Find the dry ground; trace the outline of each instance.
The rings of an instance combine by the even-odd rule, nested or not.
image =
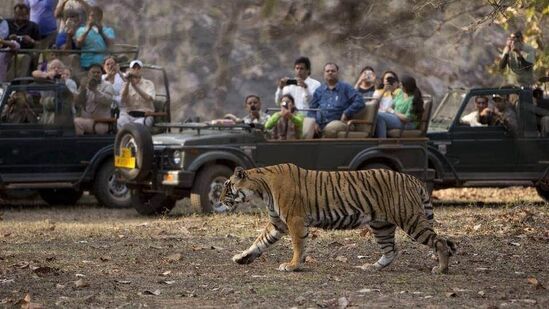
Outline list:
[[[396,307],[413,305],[423,307],[549,307],[549,261],[549,207],[539,199],[532,189],[515,188],[511,189],[470,189],[435,191],[437,228],[440,234],[447,235],[458,243],[458,254],[451,261],[450,273],[446,275],[431,275],[430,268],[436,264],[429,256],[429,249],[413,242],[400,233],[397,239],[401,254],[396,262],[387,269],[377,273],[366,273],[354,267],[377,259],[379,252],[370,234],[365,230],[339,232],[314,230],[309,242],[307,263],[304,271],[286,274],[275,269],[290,256],[289,240],[285,238],[254,263],[245,267],[231,262],[232,255],[249,246],[264,224],[266,217],[260,210],[244,214],[206,216],[194,215],[180,205],[169,216],[161,218],[143,218],[132,209],[113,210],[96,207],[90,197],[74,207],[48,207],[44,205],[1,206],[0,237],[0,307],[106,307],[110,308],[171,307],[341,307]]]

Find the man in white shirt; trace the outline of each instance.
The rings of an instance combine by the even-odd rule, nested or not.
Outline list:
[[[277,106],[280,104],[280,100],[283,95],[288,94],[292,95],[295,101],[295,107],[299,110],[309,109],[309,103],[311,100],[316,89],[321,85],[320,82],[310,77],[311,65],[309,58],[305,57],[300,57],[294,61],[294,66],[295,78],[284,77],[279,80],[277,90],[275,94],[275,102]],[[306,117],[303,124],[303,138],[312,138],[314,133],[313,127],[315,122],[314,118]],[[306,116],[306,111],[302,113]]]
[[[483,110],[487,108],[488,108],[488,98],[485,96],[478,96],[476,97],[475,98],[475,110],[461,118],[461,123],[464,124],[474,127],[486,126],[487,125],[481,123],[480,120],[480,115]]]
[[[142,73],[143,63],[139,60],[133,60],[130,64],[129,73],[127,77],[128,81],[124,83],[121,94],[122,109],[121,109],[117,124],[118,130],[124,125],[131,122],[143,124],[148,127],[152,127],[154,120],[151,115],[154,111],[154,100],[156,93],[154,84],[152,81],[142,78]]]

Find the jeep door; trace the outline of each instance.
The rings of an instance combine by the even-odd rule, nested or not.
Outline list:
[[[478,126],[474,127],[460,123],[460,119],[467,114],[471,109],[466,106],[473,104],[476,96],[485,96],[489,98],[495,92],[487,90],[472,90],[465,98],[461,107],[449,131],[450,140],[446,145],[446,152],[445,156],[454,168],[459,178],[463,180],[480,180],[501,179],[502,174],[514,173],[517,172],[516,162],[517,162],[516,152],[517,138],[512,135],[506,128],[500,125],[496,126]]]
[[[1,103],[1,111],[8,113],[8,99],[20,92],[28,108],[35,115],[36,119],[19,119],[3,117],[0,123],[0,142],[3,146],[0,150],[0,173],[5,183],[29,182],[58,182],[74,181],[80,178],[85,167],[85,161],[90,160],[97,150],[97,145],[91,147],[89,143],[78,142],[74,132],[74,128],[72,112],[71,96],[64,84],[30,84],[10,85]],[[112,136],[109,141],[112,145]],[[105,146],[107,142],[102,142]]]
[[[254,152],[254,158],[255,162],[258,167],[284,163],[292,163],[307,169],[316,169],[317,165],[317,150],[316,145],[319,141],[305,140],[277,141],[276,140],[257,143]]]

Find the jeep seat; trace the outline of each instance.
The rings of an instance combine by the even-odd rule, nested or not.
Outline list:
[[[347,122],[347,130],[345,131],[338,132],[337,137],[340,138],[364,138],[371,137],[375,130],[375,123],[377,116],[378,108],[379,104],[377,99],[375,103],[371,102],[367,102],[364,109],[357,113],[351,120]]]
[[[430,117],[432,108],[432,100],[429,96],[429,98],[425,98],[424,105],[424,109],[423,113],[419,122],[419,127],[416,129],[394,129],[388,130],[387,135],[389,137],[397,138],[400,137],[410,138],[415,137],[422,137],[426,136],[427,131]]]

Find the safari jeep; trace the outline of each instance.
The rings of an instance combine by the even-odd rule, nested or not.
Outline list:
[[[446,95],[432,116],[427,135],[429,139],[429,166],[436,171],[435,188],[464,187],[480,187],[487,186],[496,187],[519,186],[535,187],[542,198],[549,202],[549,134],[541,131],[540,118],[549,115],[548,111],[538,108],[534,103],[531,89],[511,88],[492,88],[490,89],[472,89],[468,91],[461,89],[452,90]],[[516,112],[518,125],[516,132],[512,132],[509,128],[502,125],[470,126],[462,121],[463,116],[474,110],[474,101],[477,96],[485,96],[492,106],[494,96],[504,97]]]
[[[127,125],[118,132],[115,143],[115,163],[123,179],[131,190],[132,204],[139,213],[146,215],[162,213],[172,209],[176,201],[185,197],[191,197],[191,203],[206,213],[216,211],[217,202],[225,180],[232,174],[235,167],[253,168],[283,163],[293,163],[303,168],[317,170],[347,171],[376,168],[385,168],[411,174],[430,184],[434,173],[427,169],[427,140],[424,136],[428,122],[428,108],[424,119],[424,131],[415,132],[416,136],[382,139],[372,138],[377,106],[367,106],[362,115],[351,124],[346,132],[340,132],[338,138],[326,139],[309,139],[280,141],[268,139],[262,128],[247,124],[227,125],[214,125],[207,123],[171,123],[157,124],[157,127],[169,129],[167,133],[151,135],[144,126],[133,124]]]
[[[72,205],[79,199],[84,191],[89,190],[101,204],[112,208],[129,207],[131,202],[129,192],[125,184],[118,181],[113,163],[113,146],[115,138],[116,118],[96,119],[96,123],[109,123],[110,133],[102,135],[94,134],[76,135],[74,128],[71,97],[69,91],[63,82],[36,81],[31,78],[22,78],[0,86],[0,110],[2,114],[0,123],[0,194],[23,189],[36,190],[47,203]],[[165,73],[161,68],[145,65],[144,72],[149,79],[160,80],[165,87],[157,87],[157,103],[169,109],[169,93]],[[27,119],[18,119],[9,114],[13,110],[10,105],[16,95],[24,106],[28,115]],[[164,120],[169,120],[169,110],[163,110]],[[151,75],[159,77],[154,79]]]

